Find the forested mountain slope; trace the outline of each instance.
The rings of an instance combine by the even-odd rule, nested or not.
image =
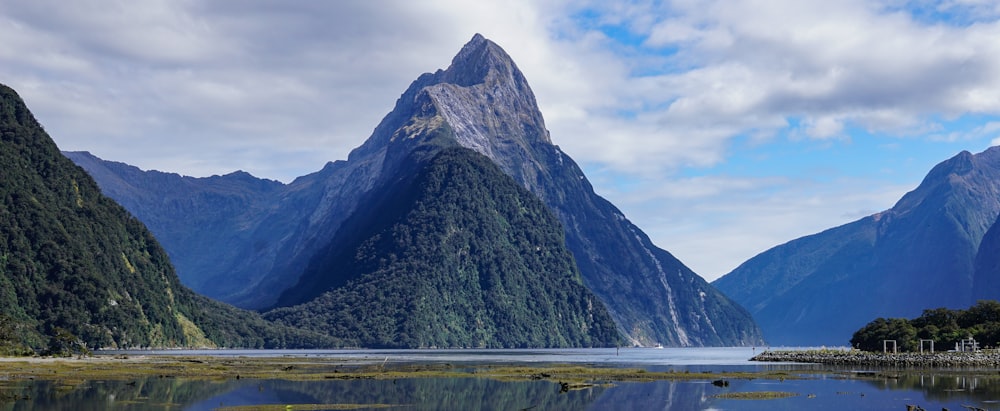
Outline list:
[[[545,205],[482,155],[457,146],[439,151],[431,161],[417,166],[417,170],[402,169],[393,187],[364,202],[370,206],[352,216],[325,252],[318,255],[297,284],[283,293],[278,305],[289,306],[267,313],[265,317],[295,326],[329,333],[367,347],[466,347],[499,348],[614,346],[621,342],[614,324],[602,303],[584,287],[571,253],[565,247],[561,226]]]
[[[9,345],[43,349],[68,338],[90,347],[271,347],[332,345],[332,339],[272,325],[256,315],[194,294],[179,282],[166,254],[143,224],[111,199],[103,195],[90,175],[63,156],[14,90],[0,84],[0,233],[0,310],[8,326],[2,339]]]

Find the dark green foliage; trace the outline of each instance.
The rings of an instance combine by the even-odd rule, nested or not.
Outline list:
[[[954,310],[943,308],[925,310],[921,316],[910,320],[898,318],[889,319],[879,318],[869,323],[854,333],[850,343],[856,348],[868,351],[883,351],[883,340],[896,340],[900,351],[919,351],[921,339],[933,340],[937,350],[949,349],[962,339],[973,338],[983,347],[1000,347],[1000,302],[992,300],[982,300],[967,310]]]
[[[67,330],[59,327],[53,327],[53,335],[49,343],[48,347],[44,352],[45,355],[56,356],[90,355],[90,351],[84,341]]]
[[[615,326],[602,304],[582,284],[571,254],[565,248],[562,229],[547,207],[501,171],[485,157],[465,148],[447,148],[415,172],[404,169],[397,184],[380,197],[369,198],[367,209],[349,219],[324,256],[315,259],[298,284],[282,296],[282,303],[295,306],[272,310],[265,317],[291,325],[328,333],[352,345],[371,347],[551,347],[612,346],[620,342]]]
[[[171,347],[215,345],[247,347],[283,346],[280,330],[254,314],[206,301],[181,285],[164,251],[142,224],[116,203],[102,195],[96,184],[85,172],[63,156],[14,91],[0,84],[0,234],[0,312],[15,325],[3,329],[8,345],[62,352],[76,349],[78,340],[85,347]],[[329,341],[313,335],[314,341]]]
[[[29,355],[33,353],[30,347],[24,344],[23,328],[23,324],[7,314],[0,313],[0,356],[18,356]]]
[[[878,318],[855,333],[851,340],[852,347],[868,351],[881,351],[884,349],[883,344],[885,340],[895,340],[899,351],[913,351],[919,349],[919,341],[917,341],[917,330],[908,320],[896,318],[892,319]]]
[[[267,349],[284,348],[326,348],[344,346],[340,340],[310,331],[275,324],[262,318],[258,313],[237,308],[196,294],[185,287],[184,292],[190,298],[185,298],[190,304],[180,308],[187,316],[205,332],[206,337],[220,347],[235,348],[263,348]]]

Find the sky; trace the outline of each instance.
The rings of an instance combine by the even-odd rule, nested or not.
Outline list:
[[[342,158],[364,141],[410,83],[422,73],[445,68],[464,43],[480,32],[510,53],[534,91],[554,143],[580,164],[596,191],[616,205],[657,243],[710,282],[768,248],[890,208],[902,195],[916,187],[932,166],[964,150],[979,152],[1000,142],[1000,4],[991,0],[870,0],[482,1],[140,0],[0,0],[0,82],[15,89],[62,150],[82,151],[140,167],[201,177],[244,170],[256,176],[288,182]]]

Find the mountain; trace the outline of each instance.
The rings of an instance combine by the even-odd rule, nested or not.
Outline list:
[[[337,336],[352,345],[368,347],[461,347],[504,348],[616,346],[620,341],[615,325],[601,302],[584,287],[571,253],[565,248],[563,231],[557,219],[545,205],[482,155],[466,148],[444,148],[415,170],[403,169],[396,176],[397,183],[364,202],[370,205],[351,216],[330,245],[308,267],[297,285],[284,291],[278,304],[285,307],[266,313],[268,319]]]
[[[761,253],[714,282],[715,286],[751,311],[771,344],[796,345],[845,344],[856,330],[878,317],[916,317],[925,309],[943,307],[955,309],[971,306],[977,298],[1000,298],[1000,288],[997,283],[995,252],[1000,246],[1000,227],[992,229],[1000,212],[1000,148],[994,147],[978,154],[963,152],[935,166],[917,188],[903,196],[891,209],[820,233],[794,240]]]
[[[38,350],[77,340],[92,348],[185,347],[269,347],[333,345],[331,338],[269,324],[258,315],[200,297],[181,284],[162,248],[140,221],[102,193],[89,174],[64,157],[13,89],[0,84],[0,186],[0,293],[0,311],[3,325],[2,344]]]
[[[197,291],[210,297],[231,302],[239,302],[231,297],[246,286],[245,278],[217,274],[235,271],[241,264],[261,262],[254,252],[268,247],[250,247],[266,241],[271,233],[247,229],[261,227],[261,219],[273,205],[275,198],[286,186],[280,182],[255,178],[246,172],[235,172],[228,175],[196,178],[155,171],[145,171],[123,163],[105,161],[86,152],[64,152],[66,156],[85,169],[98,181],[103,192],[117,201],[142,220],[166,249],[183,283]],[[257,266],[249,265],[241,269],[252,270]]]
[[[274,192],[253,194],[255,205],[224,217],[238,222],[235,233],[215,233],[225,238],[210,246],[234,250],[217,261],[208,261],[201,255],[176,256],[183,278],[202,278],[189,282],[199,291],[245,307],[258,309],[276,306],[281,292],[295,285],[308,266],[332,242],[350,216],[368,206],[362,199],[388,189],[400,169],[428,161],[443,147],[456,144],[482,154],[549,207],[563,227],[566,245],[574,256],[585,286],[603,302],[620,330],[633,344],[687,346],[760,344],[762,339],[748,312],[716,290],[669,253],[657,247],[613,205],[596,194],[579,167],[552,142],[527,81],[508,55],[496,44],[477,34],[461,49],[447,69],[421,75],[407,89],[369,137],[344,160],[327,164],[321,171],[299,178]],[[157,227],[155,221],[177,221],[176,231],[190,232],[196,211],[182,206],[204,207],[184,193],[165,192],[104,163],[89,165],[101,183],[114,178],[101,176],[109,171],[125,184],[145,194],[133,195],[140,203],[128,207],[158,235],[169,235],[169,227]],[[164,239],[165,244],[176,244],[181,239]],[[228,284],[234,287],[216,289],[214,284]],[[178,247],[169,252],[182,254]],[[206,180],[189,179],[200,184]]]
[[[974,263],[973,300],[1000,300],[1000,216],[985,233],[978,249]]]

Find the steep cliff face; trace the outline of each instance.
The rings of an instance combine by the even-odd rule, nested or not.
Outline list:
[[[277,292],[293,285],[316,253],[332,240],[346,218],[358,210],[360,199],[392,185],[399,169],[430,160],[440,148],[459,144],[487,157],[551,208],[564,227],[567,245],[575,257],[585,285],[604,302],[621,331],[635,344],[684,346],[760,344],[761,337],[748,312],[722,295],[670,254],[654,246],[647,236],[606,200],[595,194],[579,167],[552,142],[529,85],[510,57],[497,45],[477,34],[455,57],[448,69],[422,75],[399,97],[393,110],[380,122],[369,139],[349,155],[348,160],[331,163],[321,171],[298,179],[280,190],[263,214],[242,220],[260,222],[244,226],[252,234],[232,245],[242,250],[221,271],[209,272],[204,264],[192,264],[192,276],[226,276],[231,283],[245,285],[239,292],[218,296],[255,309],[277,303]],[[134,212],[141,218],[152,218],[140,210]]]
[[[877,317],[915,317],[928,308],[947,307],[955,309],[971,306],[976,298],[999,295],[994,278],[987,274],[991,263],[988,250],[996,245],[983,239],[1000,214],[1000,148],[992,148],[978,154],[963,152],[933,168],[918,187],[901,198],[893,208],[840,227],[789,242],[758,255],[713,284],[752,311],[770,344],[804,345],[845,344],[853,332]],[[975,269],[978,252],[982,274]]]

